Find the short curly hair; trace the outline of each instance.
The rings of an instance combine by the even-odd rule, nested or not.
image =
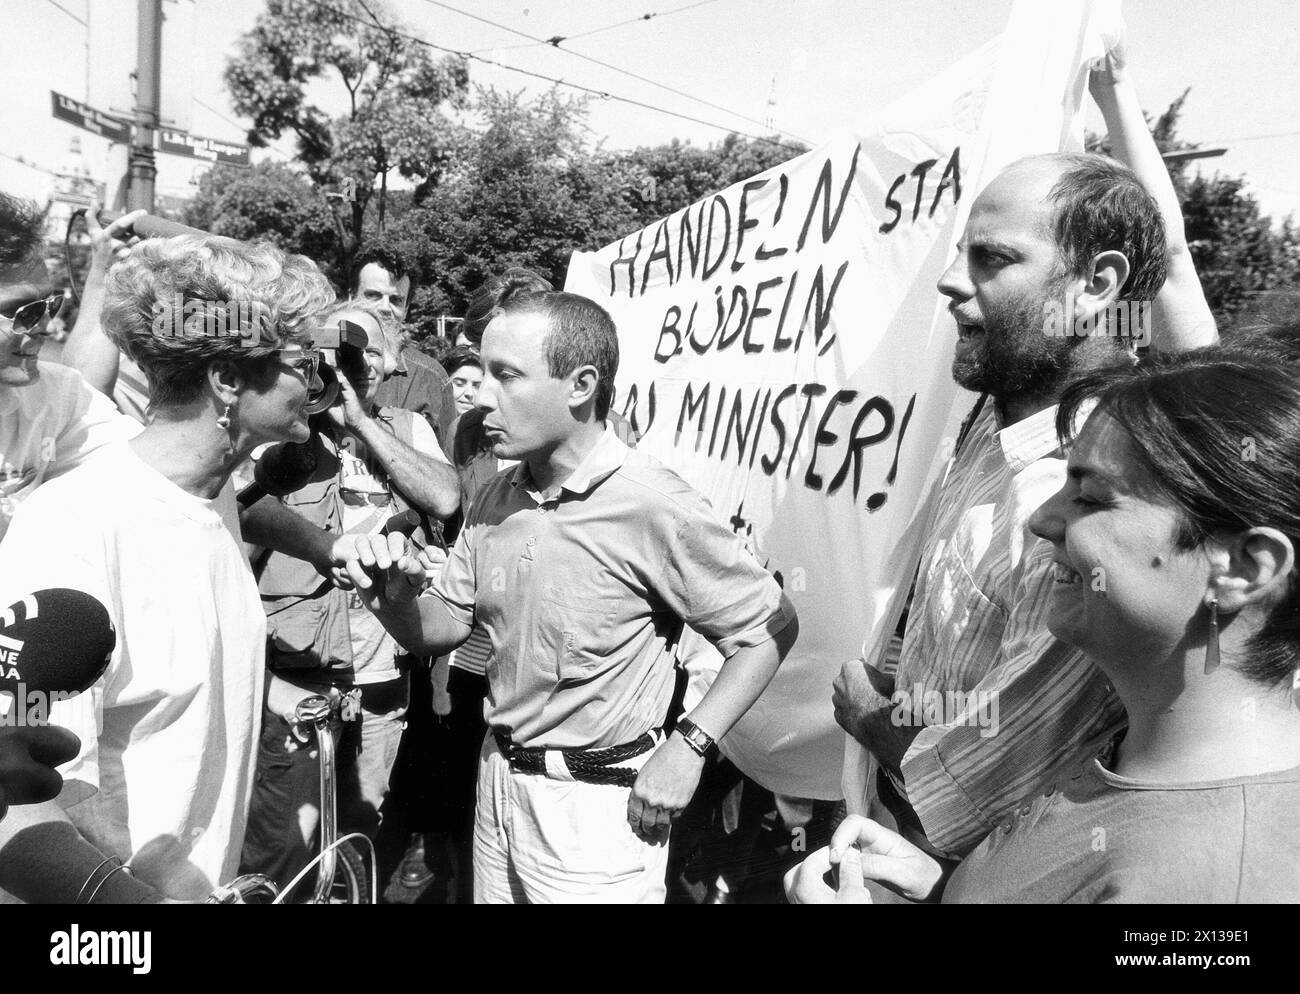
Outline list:
[[[247,243],[223,237],[180,236],[142,242],[108,272],[102,319],[106,333],[147,374],[154,407],[191,403],[201,394],[208,365],[219,360],[233,361],[256,381],[269,381],[273,350],[290,345],[308,344],[319,315],[335,302],[334,289],[313,261],[302,255],[289,255],[267,242]]]
[[[32,258],[40,248],[43,240],[45,215],[34,202],[0,192],[0,267],[8,267],[23,263]]]

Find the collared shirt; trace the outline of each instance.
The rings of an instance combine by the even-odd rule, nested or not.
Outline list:
[[[448,431],[456,416],[456,406],[449,377],[438,362],[411,344],[400,352],[400,360],[404,367],[385,379],[378,389],[374,401],[375,407],[396,407],[419,414],[432,424],[440,440],[450,440]]]
[[[795,612],[777,585],[701,497],[675,473],[644,453],[627,448],[609,427],[569,478],[551,494],[537,493],[525,463],[497,475],[477,496],[435,590],[457,620],[469,626],[476,618],[491,638],[488,722],[523,746],[561,748],[605,747],[628,742],[663,722],[674,691],[674,649],[684,621],[715,644],[724,657],[769,640],[789,623]]]
[[[895,683],[895,698],[925,723],[901,762],[904,784],[898,785],[919,818],[932,845],[944,853],[966,853],[1025,797],[1035,792],[1057,766],[1072,759],[1094,737],[1118,726],[1123,712],[1101,673],[1077,650],[1056,640],[1046,628],[1052,597],[1052,546],[1029,532],[1028,517],[1063,485],[1067,476],[1054,428],[1055,406],[999,430],[991,402],[978,415],[944,485],[925,547]]]

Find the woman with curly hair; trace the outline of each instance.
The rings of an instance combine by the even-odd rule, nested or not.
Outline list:
[[[81,753],[62,770],[65,785],[57,801],[15,809],[0,827],[0,887],[21,900],[121,902],[200,899],[236,872],[251,788],[262,692],[265,622],[257,587],[234,531],[213,504],[235,468],[263,443],[308,438],[304,407],[315,378],[319,354],[310,348],[311,331],[335,294],[313,262],[268,246],[212,237],[154,240],[139,245],[108,274],[103,320],[107,333],[146,372],[152,397],[152,422],[133,440],[106,447],[86,464],[43,487],[20,508],[0,549],[0,589],[11,598],[43,587],[83,589],[106,605],[117,632],[117,645],[105,675],[86,693],[51,707],[51,719],[81,737]]]

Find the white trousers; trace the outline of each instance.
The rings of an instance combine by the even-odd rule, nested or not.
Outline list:
[[[489,731],[480,755],[474,837],[474,903],[663,903],[666,895],[667,840],[653,845],[638,839],[627,822],[627,808],[631,788],[572,781],[558,756],[548,758],[548,776],[513,772]],[[653,750],[620,765],[638,769],[653,755]]]

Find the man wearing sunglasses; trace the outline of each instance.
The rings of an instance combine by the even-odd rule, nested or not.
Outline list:
[[[43,238],[43,217],[36,206],[0,192],[0,540],[18,504],[40,484],[73,468],[105,444],[133,437],[141,428],[120,415],[104,396],[91,389],[74,369],[39,360],[39,354],[49,335],[48,322],[63,307],[64,295],[55,292],[40,252]]]

